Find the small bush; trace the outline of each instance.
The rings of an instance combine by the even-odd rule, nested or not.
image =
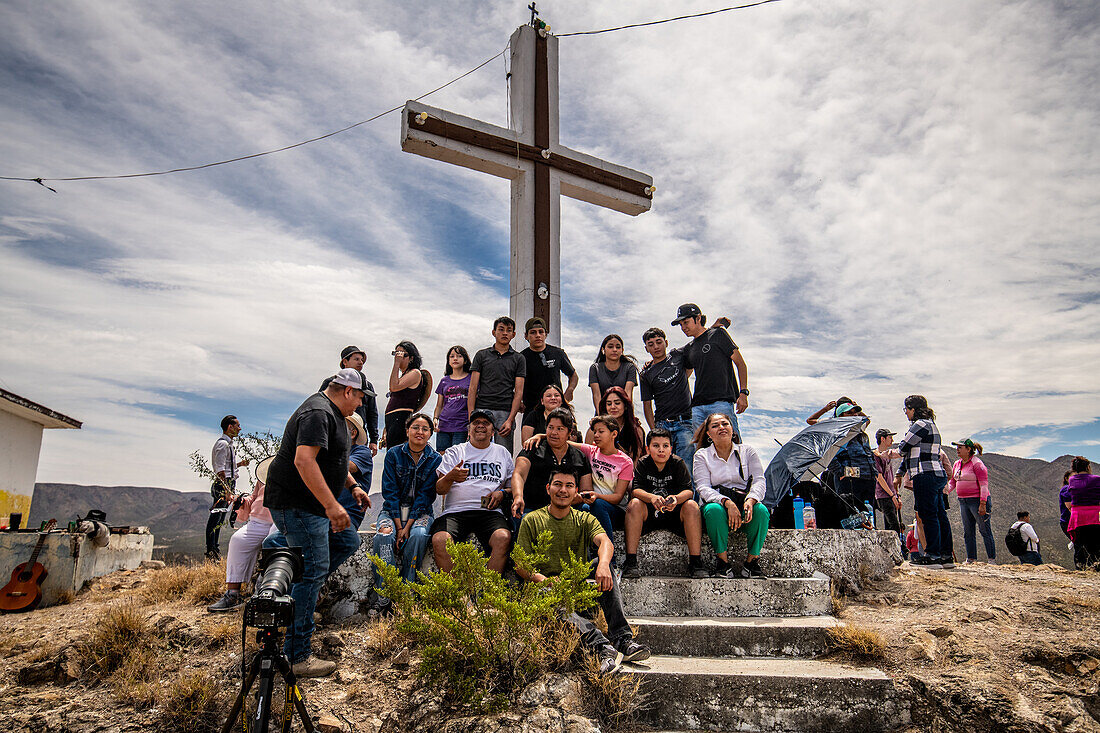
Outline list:
[[[554,582],[507,584],[500,574],[487,568],[487,559],[470,543],[457,544],[449,540],[446,547],[455,565],[450,573],[419,574],[419,583],[404,583],[396,569],[378,558],[371,557],[383,580],[379,593],[393,600],[396,611],[395,629],[421,646],[420,677],[443,691],[445,704],[453,707],[466,706],[474,711],[489,712],[504,708],[511,697],[519,694],[527,685],[546,672],[563,669],[578,642],[575,630],[562,620],[564,614],[594,606],[598,591],[585,582],[591,567],[574,556]],[[518,566],[530,568],[545,560],[550,538],[548,531],[541,536],[531,556],[516,547],[512,556]]]
[[[92,636],[78,645],[77,650],[84,668],[92,681],[104,681],[121,668],[132,658],[152,649],[156,639],[148,621],[134,604],[126,604],[108,608],[97,624]]]
[[[870,629],[848,624],[828,630],[828,645],[832,652],[854,659],[866,661],[876,661],[885,658],[887,645],[883,637],[877,632]]]
[[[222,686],[212,673],[200,671],[192,671],[184,674],[180,677],[162,686],[156,695],[158,711],[157,722],[164,730],[175,731],[201,732],[216,730],[223,713],[219,694]]]
[[[225,561],[219,562],[208,561],[197,565],[174,565],[155,572],[141,591],[141,596],[144,600],[154,603],[164,603],[184,599],[199,605],[205,605],[217,599],[225,590]]]
[[[641,691],[642,676],[631,674],[599,675],[599,661],[592,655],[586,654],[580,669],[581,682],[583,691],[582,698],[586,708],[584,712],[598,721],[602,729],[610,731],[633,730],[635,726],[637,715],[644,705],[644,697]]]

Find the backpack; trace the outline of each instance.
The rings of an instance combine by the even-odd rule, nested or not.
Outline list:
[[[1005,537],[1005,543],[1010,553],[1015,556],[1022,556],[1027,550],[1027,540],[1022,533],[1021,529],[1022,525],[1016,525],[1009,530]]]

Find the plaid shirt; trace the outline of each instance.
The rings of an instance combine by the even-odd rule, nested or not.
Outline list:
[[[903,457],[903,461],[897,472],[899,476],[907,472],[913,477],[920,474],[931,474],[947,478],[947,473],[940,462],[941,437],[933,420],[921,419],[912,422],[897,448]]]

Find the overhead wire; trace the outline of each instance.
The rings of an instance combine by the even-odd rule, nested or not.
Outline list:
[[[125,174],[58,177],[54,178],[34,177],[0,176],[0,180],[31,182],[36,183],[56,193],[56,189],[46,185],[46,181],[53,182],[68,182],[98,180],[114,180],[151,177],[205,169],[257,158],[297,148],[336,136],[386,116],[403,108],[403,104],[390,108],[373,116],[327,133],[305,140],[277,148],[208,163],[149,172]],[[697,18],[775,3],[781,0],[760,0],[751,3],[651,21],[635,23],[595,30],[553,34],[558,38],[601,34]],[[510,70],[508,66],[508,45],[504,50],[495,54],[471,69],[443,84],[413,99],[418,101],[447,87],[478,71],[500,56],[504,55],[510,96]],[[511,109],[508,101],[509,126],[511,127]]]

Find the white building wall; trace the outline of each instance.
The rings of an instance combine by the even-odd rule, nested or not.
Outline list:
[[[34,489],[42,438],[43,426],[7,412],[0,410],[0,523],[6,524],[11,512],[23,512],[22,526],[26,526],[30,511],[31,501]]]

